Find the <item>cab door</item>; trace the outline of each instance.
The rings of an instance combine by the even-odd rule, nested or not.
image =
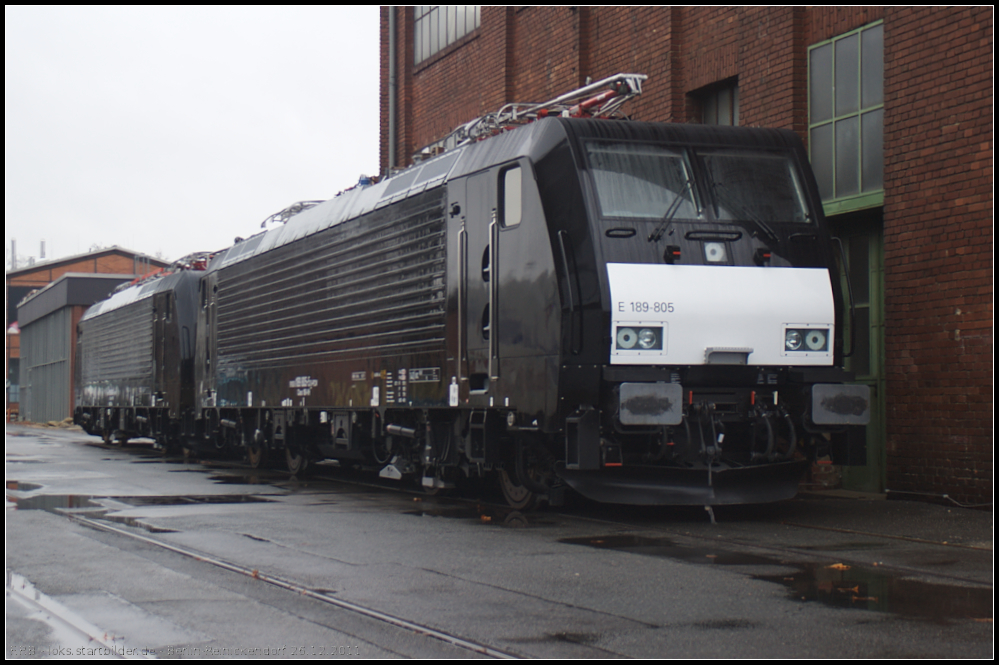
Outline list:
[[[495,189],[491,172],[486,171],[449,184],[450,210],[457,215],[459,228],[457,239],[459,263],[458,290],[458,318],[459,338],[457,364],[461,398],[473,406],[486,406],[477,402],[488,394],[495,375],[491,368],[498,370],[493,352],[493,328],[495,289],[496,284],[494,255]]]

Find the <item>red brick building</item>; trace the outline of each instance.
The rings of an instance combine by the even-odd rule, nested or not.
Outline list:
[[[6,319],[7,413],[8,420],[16,419],[19,415],[20,385],[19,381],[21,352],[17,305],[33,292],[39,290],[68,275],[75,273],[92,273],[136,276],[145,275],[169,264],[152,257],[115,246],[83,254],[34,263],[7,271],[6,276],[7,315]],[[76,314],[77,321],[85,307]]]
[[[431,7],[381,9],[381,168],[410,164],[412,154],[461,124],[512,101],[541,101],[622,71],[648,74],[643,95],[625,108],[633,118],[648,121],[779,127],[795,130],[808,145],[829,221],[845,246],[861,331],[849,367],[870,387],[878,405],[870,428],[867,467],[844,469],[844,486],[865,490],[947,496],[962,503],[991,502],[993,454],[992,345],[993,298],[992,149],[993,12],[990,7],[941,8],[821,7],[805,8]]]

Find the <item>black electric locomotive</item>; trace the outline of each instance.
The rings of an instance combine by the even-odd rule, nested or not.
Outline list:
[[[294,473],[323,458],[378,470],[382,478],[415,478],[427,489],[447,488],[460,476],[496,475],[509,504],[524,508],[542,496],[556,502],[566,485],[598,501],[637,504],[715,504],[770,501],[793,496],[809,460],[828,454],[838,463],[853,463],[863,456],[863,427],[869,416],[869,394],[843,370],[843,313],[833,248],[806,155],[798,137],[790,131],[550,117],[453,148],[380,182],[356,188],[294,215],[285,225],[239,243],[214,256],[198,283],[191,405],[173,424],[183,444],[244,453],[253,465],[282,454]]]
[[[90,308],[79,322],[75,375],[76,403],[73,420],[91,434],[101,436],[107,442],[143,437],[154,439],[163,446],[180,445],[182,416],[193,414],[194,405],[193,366],[199,271],[181,259],[170,271],[160,272],[140,283],[130,285]]]

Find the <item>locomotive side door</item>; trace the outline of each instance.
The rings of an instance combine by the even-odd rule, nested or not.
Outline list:
[[[459,268],[459,356],[458,361],[462,396],[469,399],[472,406],[485,406],[476,402],[476,397],[488,394],[494,375],[490,371],[493,358],[491,351],[491,330],[493,313],[490,306],[494,295],[493,245],[490,241],[495,212],[495,191],[492,172],[483,172],[450,184],[449,199],[461,208],[458,238]]]
[[[547,387],[557,384],[548,367],[558,356],[558,300],[550,243],[532,170],[526,160],[519,160],[449,183],[449,220],[458,230],[455,236],[458,259],[458,373],[462,402],[474,408],[501,407],[544,409]]]

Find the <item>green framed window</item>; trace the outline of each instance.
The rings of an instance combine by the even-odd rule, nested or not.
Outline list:
[[[878,22],[809,47],[809,146],[812,164],[827,215],[883,205],[883,134],[884,109],[883,22]]]

